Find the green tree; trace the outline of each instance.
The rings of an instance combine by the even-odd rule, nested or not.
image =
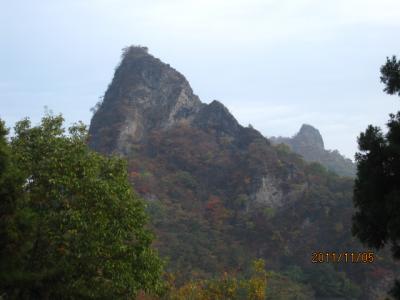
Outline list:
[[[158,293],[162,291],[162,262],[151,248],[152,236],[146,227],[147,218],[142,201],[134,194],[128,181],[125,162],[121,158],[103,156],[88,149],[86,127],[80,123],[69,128],[69,134],[65,133],[62,117],[46,115],[39,126],[32,127],[27,119],[17,123],[15,127],[15,135],[9,143],[6,139],[5,123],[0,123],[0,167],[1,223],[0,292],[9,298],[28,299],[124,299],[135,296],[140,291]]]
[[[369,125],[365,132],[360,134],[358,141],[360,152],[356,154],[357,170],[357,177],[355,182],[353,202],[357,210],[353,217],[353,234],[370,247],[381,249],[387,244],[391,245],[393,255],[396,259],[400,259],[400,111],[396,114],[390,114],[390,119],[387,124],[389,130],[385,135],[379,127]],[[387,58],[386,64],[381,67],[381,80],[386,86],[384,91],[390,94],[400,93],[400,63],[394,55],[391,59]],[[397,299],[400,299],[400,286],[398,282],[393,292]]]
[[[33,222],[32,215],[29,209],[23,205],[25,200],[23,190],[24,180],[22,174],[14,165],[11,156],[12,152],[7,140],[8,131],[5,126],[4,122],[0,120],[0,288],[0,296],[4,293],[11,282],[24,281],[24,275],[20,273],[20,258],[24,256],[25,249],[29,247],[30,234],[29,229]]]
[[[382,82],[386,85],[384,89],[384,91],[391,95],[398,93],[399,97],[400,95],[400,61],[397,61],[397,60],[396,56],[392,56],[392,58],[387,58],[387,59],[386,63],[382,66],[380,70],[381,72],[381,76],[380,78]]]

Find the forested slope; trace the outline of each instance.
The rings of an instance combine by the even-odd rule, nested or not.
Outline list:
[[[273,145],[255,129],[241,126],[222,103],[215,101],[205,104],[195,95],[186,79],[173,68],[150,55],[145,47],[129,47],[124,50],[121,63],[117,68],[113,79],[91,122],[89,143],[92,148],[102,153],[122,155],[127,159],[130,177],[133,186],[146,200],[157,238],[156,245],[161,255],[169,259],[168,269],[179,273],[178,282],[184,283],[189,278],[209,278],[220,272],[246,273],[252,259],[265,258],[267,269],[279,272],[280,276],[301,287],[299,293],[310,295],[314,294],[317,298],[336,297],[367,299],[375,299],[393,273],[393,263],[385,256],[375,257],[374,263],[312,263],[312,253],[329,251],[344,252],[368,251],[351,237],[352,196],[353,180],[331,173],[318,163],[308,163],[285,147]],[[281,284],[284,280],[275,280],[275,289],[283,293],[290,284]]]

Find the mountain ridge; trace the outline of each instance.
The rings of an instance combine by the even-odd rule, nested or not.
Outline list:
[[[122,155],[126,158],[129,177],[134,188],[145,199],[157,239],[155,245],[163,257],[169,257],[169,270],[179,272],[182,281],[192,278],[207,278],[221,272],[242,269],[253,258],[262,257],[270,270],[284,271],[288,268],[299,268],[305,274],[300,284],[307,283],[318,297],[358,296],[363,287],[362,299],[376,299],[375,285],[366,280],[368,274],[375,271],[376,265],[338,265],[337,269],[311,264],[310,253],[319,250],[340,251],[347,249],[362,251],[363,247],[351,236],[352,194],[353,180],[328,172],[319,164],[306,162],[294,152],[273,145],[255,129],[241,126],[226,107],[217,100],[205,105],[195,94],[184,76],[168,65],[150,55],[145,47],[129,47],[124,50],[121,62],[99,108],[93,116],[89,131],[89,146],[102,153]],[[376,264],[389,272],[393,272],[387,264]],[[321,285],[320,278],[333,281]],[[325,286],[337,288],[329,290]]]
[[[325,149],[323,138],[318,129],[308,124],[302,124],[300,129],[292,138],[284,137],[269,137],[270,141],[275,145],[284,144],[288,146],[290,150],[302,156],[308,162],[319,162],[329,170],[343,176],[355,177],[356,173],[356,168],[354,163],[349,159],[342,155],[336,150],[333,151]]]

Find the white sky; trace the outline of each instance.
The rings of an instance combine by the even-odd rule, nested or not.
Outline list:
[[[303,122],[310,124],[321,130],[327,149],[337,149],[351,159],[357,149],[356,137],[370,123],[383,126],[388,118],[388,113],[398,111],[400,99],[383,94],[379,78],[379,68],[385,61],[386,56],[400,53],[400,1],[396,0],[220,0],[191,1],[187,0],[156,1],[108,0],[71,0],[67,1],[45,0],[0,0],[0,115],[11,128],[16,121],[28,115],[36,123],[47,106],[56,113],[62,112],[69,123],[79,120],[89,123],[91,115],[89,110],[103,94],[112,77],[123,47],[132,44],[147,46],[152,54],[171,65],[187,77],[195,92],[205,102],[217,99],[224,103],[243,125],[251,124],[267,136],[275,135],[290,136],[297,132]]]

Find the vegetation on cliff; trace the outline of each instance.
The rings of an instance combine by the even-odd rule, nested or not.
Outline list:
[[[125,54],[100,108],[94,116],[90,129],[90,144],[95,150],[105,153],[117,153],[128,159],[128,170],[133,186],[146,200],[153,227],[157,235],[155,246],[168,261],[167,271],[180,273],[175,282],[183,286],[187,280],[205,280],[218,274],[241,272],[256,258],[264,258],[268,270],[281,273],[290,270],[299,270],[300,277],[293,277],[296,284],[309,285],[317,297],[377,297],[376,291],[384,278],[375,274],[393,275],[394,267],[387,255],[380,256],[374,264],[338,264],[333,267],[313,264],[310,259],[313,252],[367,251],[352,237],[351,228],[353,180],[336,175],[317,163],[309,163],[286,147],[274,146],[255,129],[241,126],[222,103],[213,100],[210,104],[201,103],[182,75],[146,52],[138,55],[134,46]],[[121,112],[121,117],[116,121],[108,115],[111,110]],[[320,278],[328,282],[326,289],[321,288]],[[120,78],[122,72],[130,76]]]

